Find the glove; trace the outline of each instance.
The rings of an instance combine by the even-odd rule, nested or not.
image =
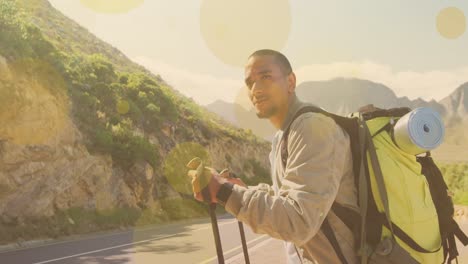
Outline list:
[[[188,176],[192,177],[192,189],[197,200],[202,200],[205,202],[211,203],[216,201],[216,193],[211,194],[209,186],[211,181],[215,181],[213,183],[214,185],[210,187],[215,193],[217,189],[213,186],[218,186],[226,181],[246,187],[246,185],[241,179],[237,178],[235,174],[230,172],[227,168],[222,170],[220,174],[214,169],[209,167],[205,167],[202,160],[197,157],[190,161],[186,166],[190,169],[188,172]]]
[[[191,184],[192,182],[192,189],[194,194],[201,193],[205,202],[211,201],[208,186],[214,174],[218,174],[217,171],[209,167],[205,167],[203,161],[197,157],[190,160],[186,166],[190,169],[187,174],[192,178]]]

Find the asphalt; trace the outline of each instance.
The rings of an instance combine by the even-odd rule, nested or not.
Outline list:
[[[133,263],[195,263],[199,264],[218,263],[214,246],[209,220],[204,219],[190,222],[170,225],[164,227],[143,229],[104,235],[100,235],[69,241],[65,241],[29,248],[21,249],[0,253],[0,264],[43,263],[101,263],[110,264]],[[271,238],[265,235],[253,234],[249,227],[245,227],[249,249],[250,264],[286,264],[286,257],[282,241]],[[236,219],[229,218],[219,219],[225,262],[227,264],[239,264],[246,263],[240,242],[237,223]],[[468,247],[464,247],[457,241],[460,254],[458,264],[468,264]],[[462,229],[468,234],[468,214],[466,209],[457,219]]]
[[[250,264],[286,264],[286,257],[285,252],[282,241],[271,238],[268,239],[256,245],[249,249]],[[458,264],[468,264],[468,246],[464,247],[457,239],[457,245],[459,253]],[[468,207],[466,207],[464,212],[458,212],[464,215],[457,218],[459,224],[462,229],[468,235]],[[226,264],[243,264],[247,262],[245,262],[243,254],[240,253],[226,260]]]
[[[271,263],[280,264],[286,264],[286,257],[284,249],[283,242],[279,240],[271,238],[269,238],[264,241],[250,248],[249,249],[249,259],[251,264],[273,264]],[[241,264],[246,263],[245,259],[243,254],[239,254],[226,260],[226,264]]]
[[[217,263],[215,246],[210,219],[199,219],[198,220],[175,223],[169,225],[148,227],[113,233],[84,236],[78,238],[46,243],[25,248],[18,248],[0,253],[0,264],[43,264],[47,263],[80,264],[117,264],[136,263],[140,264],[153,263]],[[225,259],[228,259],[241,253],[242,249],[239,231],[238,222],[231,217],[219,217],[218,221]],[[247,243],[250,248],[269,238],[264,235],[254,234],[250,228],[246,227],[245,232]]]

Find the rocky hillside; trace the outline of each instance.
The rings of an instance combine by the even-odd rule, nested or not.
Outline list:
[[[60,235],[129,225],[159,222],[205,214],[203,207],[192,201],[191,195],[178,188],[172,177],[184,176],[182,185],[187,185],[185,163],[195,155],[203,155],[214,168],[228,167],[249,182],[265,181],[268,176],[267,160],[269,144],[246,131],[232,126],[178,93],[163,80],[130,61],[113,47],[101,41],[54,9],[46,0],[1,0],[0,6],[0,151],[0,243],[40,236]]]

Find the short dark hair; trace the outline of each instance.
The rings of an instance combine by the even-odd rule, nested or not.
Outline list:
[[[278,65],[280,66],[282,70],[285,75],[289,75],[292,71],[292,68],[290,63],[286,56],[280,52],[276,51],[277,50],[265,49],[254,51],[248,58],[259,56],[273,56]]]

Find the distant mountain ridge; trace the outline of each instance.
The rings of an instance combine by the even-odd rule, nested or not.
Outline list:
[[[296,89],[298,95],[302,100],[316,104],[326,109],[331,112],[339,114],[346,114],[357,111],[360,107],[369,104],[373,104],[378,107],[382,108],[401,107],[406,106],[411,108],[424,107],[430,107],[436,110],[442,115],[447,114],[444,106],[434,100],[426,101],[420,98],[412,100],[406,97],[397,97],[393,91],[388,87],[382,84],[366,80],[358,79],[337,78],[326,81],[313,81],[301,83]]]
[[[442,99],[439,103],[445,107],[448,116],[464,118],[466,119],[468,116],[468,82],[459,87],[453,92],[448,96]]]
[[[429,107],[439,112],[443,118],[446,129],[446,136],[443,145],[434,152],[443,160],[449,161],[460,160],[467,160],[468,154],[468,136],[466,132],[468,128],[468,83],[462,84],[447,96],[438,102],[434,100],[427,101],[420,98],[412,100],[407,97],[397,97],[393,91],[385,85],[366,80],[356,79],[337,78],[332,80],[303,82],[296,89],[297,95],[302,101],[314,103],[330,112],[343,115],[357,111],[359,107],[369,104],[382,108],[401,107],[405,106],[414,109],[418,107]],[[271,127],[267,128],[265,124],[270,124],[265,120],[259,120],[255,115],[253,108],[247,110],[241,106],[219,100],[206,106],[207,109],[219,115],[232,124],[246,129],[250,129],[256,134],[269,140],[275,132]]]
[[[436,110],[445,118],[450,118],[457,117],[464,120],[468,115],[468,82],[459,87],[446,97],[438,102],[434,100],[427,101],[420,98],[412,100],[407,97],[397,97],[393,91],[385,85],[366,80],[358,79],[337,78],[332,80],[322,81],[311,81],[302,83],[296,87],[296,92],[299,98],[303,101],[315,104],[325,109],[330,112],[343,115],[356,111],[362,106],[369,104],[382,108],[401,107],[406,106],[413,109],[419,107],[429,107]],[[238,126],[237,119],[235,115],[235,111],[239,111],[239,107],[247,111],[247,110],[240,106],[218,100],[205,106],[209,110],[221,116],[228,121]]]

